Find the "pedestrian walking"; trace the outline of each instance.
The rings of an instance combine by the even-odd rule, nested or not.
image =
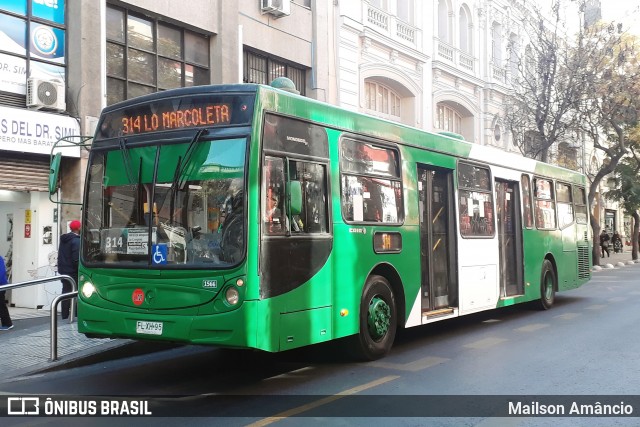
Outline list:
[[[14,326],[10,316],[10,314],[6,305],[5,298],[6,291],[0,291],[0,318],[1,322],[0,331],[6,331],[12,329]],[[8,283],[6,272],[6,268],[4,258],[0,255],[0,285],[4,285]]]
[[[80,239],[79,233],[81,226],[81,222],[77,220],[72,220],[69,226],[72,232],[61,235],[58,253],[58,273],[62,275],[67,275],[71,277],[78,283],[78,267],[79,261]],[[61,306],[61,314],[63,319],[68,319],[70,312],[70,307],[71,301],[68,299],[62,301]],[[67,293],[72,291],[72,285],[66,281],[63,281],[62,293]]]
[[[622,244],[622,240],[617,230],[615,230],[613,235],[611,239],[612,245],[613,245],[614,253],[617,253],[622,252],[623,245]]]
[[[610,257],[609,246],[609,244],[610,238],[608,234],[605,230],[603,230],[600,236],[600,244],[602,253],[601,256],[603,258],[606,251],[607,257]]]

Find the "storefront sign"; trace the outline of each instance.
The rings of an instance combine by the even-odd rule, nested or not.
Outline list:
[[[26,209],[28,210],[25,210],[25,224],[31,224],[32,215],[32,211],[30,209]]]
[[[54,143],[62,137],[76,136],[80,135],[80,127],[77,121],[73,118],[61,115],[6,107],[0,107],[0,150],[18,151],[31,153],[50,154]],[[56,152],[61,152],[63,156],[74,157],[80,157],[80,149],[76,147],[57,148]]]
[[[31,236],[31,224],[25,224],[24,233],[24,237],[26,238],[30,238]]]
[[[4,54],[0,54],[0,90],[8,92],[26,95],[26,59],[15,56]]]

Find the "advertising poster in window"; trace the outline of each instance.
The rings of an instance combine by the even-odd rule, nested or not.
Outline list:
[[[64,24],[65,0],[32,0],[32,15],[39,18],[54,22],[61,25]]]
[[[65,31],[60,29],[32,22],[30,27],[30,54],[31,58],[43,59],[61,64],[65,63]]]
[[[0,10],[11,12],[17,14],[26,15],[27,9],[27,4],[26,0],[0,0]],[[42,1],[44,0],[39,0]]]

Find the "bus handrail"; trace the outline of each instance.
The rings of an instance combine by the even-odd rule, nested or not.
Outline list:
[[[78,294],[76,281],[70,276],[66,275],[58,275],[10,284],[0,285],[0,291],[4,291],[19,288],[57,281],[68,281],[72,286],[72,292],[59,295],[52,301],[50,309],[50,326],[51,346],[50,361],[54,361],[57,360],[57,306],[60,301],[64,299],[71,299],[77,297]],[[75,311],[74,304],[70,304],[70,310],[69,323],[72,323],[75,316]]]

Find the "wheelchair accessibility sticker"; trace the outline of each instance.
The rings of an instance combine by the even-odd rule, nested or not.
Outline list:
[[[157,264],[158,265],[163,264],[167,264],[167,253],[168,253],[166,244],[157,244],[152,246],[153,255],[152,256],[153,260],[153,264]]]

